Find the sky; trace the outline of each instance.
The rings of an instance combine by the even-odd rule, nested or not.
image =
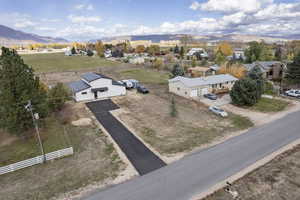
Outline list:
[[[61,37],[69,40],[78,41],[83,41],[105,37],[128,35],[167,34],[174,34],[179,33],[200,35],[219,34],[245,34],[266,35],[283,36],[296,34],[300,34],[300,0],[0,0],[0,24],[8,26],[15,29],[44,36]]]

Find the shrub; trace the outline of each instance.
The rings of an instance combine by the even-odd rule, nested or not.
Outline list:
[[[230,95],[232,99],[233,104],[240,106],[251,106],[258,102],[257,91],[257,85],[255,81],[251,79],[247,78],[239,80],[235,83],[230,93]]]

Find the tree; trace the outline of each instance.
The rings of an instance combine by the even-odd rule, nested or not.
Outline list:
[[[223,42],[219,44],[217,48],[217,51],[219,51],[225,56],[230,56],[234,53],[233,52],[232,48],[230,44],[226,42]]]
[[[220,65],[226,62],[226,58],[224,54],[219,50],[218,50],[215,57],[215,64],[216,62],[219,66]]]
[[[245,50],[246,62],[248,63],[252,63],[256,61],[269,61],[273,59],[272,51],[271,50],[269,46],[267,46],[264,42],[258,43],[260,42],[250,42],[249,44],[249,48]]]
[[[225,64],[222,65],[218,71],[218,74],[229,74],[239,79],[244,78],[246,74],[246,69],[242,66],[237,64],[233,64],[231,65],[228,63],[227,65]]]
[[[160,46],[158,45],[152,45],[148,48],[147,52],[151,55],[154,56],[160,53]]]
[[[197,66],[197,62],[195,58],[193,58],[192,61],[191,65],[192,67],[196,67]]]
[[[157,57],[154,61],[153,66],[155,69],[160,70],[162,68],[163,64],[163,63],[162,59],[158,58]]]
[[[51,110],[52,111],[58,111],[62,109],[65,103],[69,98],[69,92],[66,88],[62,83],[57,83],[54,87],[50,89],[49,94],[49,107]]]
[[[71,51],[72,55],[75,55],[77,53],[75,47],[72,47]]]
[[[93,50],[92,52],[89,48],[87,51],[87,56],[92,57],[94,55]]]
[[[144,53],[146,49],[144,45],[138,45],[135,50],[135,52],[141,54],[139,53]]]
[[[46,117],[48,113],[47,92],[45,88],[41,83],[38,77],[34,75],[33,69],[24,63],[22,59],[15,50],[11,50],[7,48],[2,47],[2,54],[0,57],[0,122],[0,128],[4,129],[13,134],[24,136],[25,131],[33,127],[31,115],[26,109],[25,106],[30,100],[35,112],[39,114],[40,118]]]
[[[230,93],[231,98],[233,103],[234,104],[238,106],[252,106],[257,103],[258,99],[257,98],[257,94],[256,89],[257,91],[257,85],[255,81],[249,78],[246,78],[236,81]]]
[[[181,59],[183,59],[185,54],[185,50],[183,46],[180,48],[180,55]]]
[[[257,93],[257,99],[260,99],[262,94],[263,94],[264,90],[265,81],[263,77],[263,73],[260,67],[256,66],[252,68],[248,74],[248,77],[253,80],[254,80],[257,86],[256,95]]]
[[[173,78],[179,76],[184,76],[185,73],[183,68],[178,64],[175,64],[173,67],[172,72],[171,70],[172,76]]]
[[[176,106],[175,100],[174,96],[172,96],[170,108],[170,116],[173,117],[177,117],[178,113]]]
[[[293,62],[287,65],[287,72],[285,78],[286,79],[288,83],[293,84],[300,84],[300,50],[294,57]]]
[[[103,41],[97,41],[95,45],[95,48],[97,52],[98,56],[103,58],[104,56],[105,48],[102,42]]]
[[[177,54],[179,54],[179,48],[177,44],[174,49],[174,53]]]

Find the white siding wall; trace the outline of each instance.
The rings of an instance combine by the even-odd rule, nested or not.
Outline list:
[[[175,82],[169,83],[169,92],[176,94],[183,97],[190,98],[191,96],[191,89],[185,86],[185,85],[178,81],[179,82]]]
[[[76,93],[75,93],[74,97],[77,102],[83,101],[87,101],[95,99],[94,98],[94,94],[92,93],[90,88]],[[88,94],[82,94],[86,92]]]

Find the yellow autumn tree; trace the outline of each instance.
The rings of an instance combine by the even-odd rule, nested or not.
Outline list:
[[[95,45],[95,48],[99,57],[104,57],[105,48],[102,42],[103,41],[97,41]]]
[[[232,48],[230,44],[226,42],[223,42],[218,45],[217,50],[216,52],[220,51],[225,56],[229,56],[233,54],[233,52]]]
[[[136,53],[144,53],[146,49],[144,45],[138,45],[135,50]]]
[[[227,64],[223,64],[218,72],[218,74],[229,74],[239,79],[240,79],[244,78],[246,74],[246,70],[242,65],[238,64],[233,64],[231,65]]]

